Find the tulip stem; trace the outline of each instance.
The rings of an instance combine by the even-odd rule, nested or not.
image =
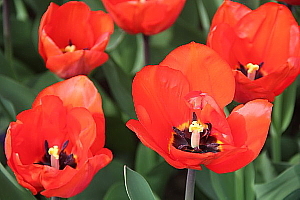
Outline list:
[[[280,162],[281,160],[281,135],[277,134],[273,134],[271,138],[272,154],[272,158],[273,162]]]
[[[146,35],[143,34],[144,51],[144,57],[145,65],[149,65],[150,63],[150,48],[149,43],[150,37]]]
[[[50,200],[60,200],[60,197],[51,197]]]
[[[196,174],[196,170],[192,169],[188,169],[186,182],[185,199],[186,200],[194,200],[194,194],[195,182]]]
[[[5,57],[8,62],[11,72],[12,76],[17,79],[15,71],[13,65],[13,51],[11,38],[10,19],[9,4],[9,0],[3,0],[3,6],[2,4],[3,10],[3,30],[4,48],[4,53]]]

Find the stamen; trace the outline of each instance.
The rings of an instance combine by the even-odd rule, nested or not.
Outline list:
[[[58,146],[52,146],[54,147],[49,148],[48,152],[50,156],[50,160],[51,166],[55,168],[55,169],[59,169],[59,150]]]
[[[72,44],[73,45],[69,45],[65,47],[64,52],[74,52],[76,50],[76,46]]]
[[[201,136],[200,133],[204,131],[204,126],[200,124],[196,121],[192,121],[191,125],[189,127],[189,132],[193,133],[191,135],[191,146],[192,148],[199,147],[199,144]]]
[[[256,73],[259,69],[260,66],[255,64],[249,63],[244,67],[247,69],[247,76],[250,80],[254,80],[256,75]]]

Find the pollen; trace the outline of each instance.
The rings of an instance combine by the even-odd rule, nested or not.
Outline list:
[[[74,52],[76,50],[76,46],[72,44],[73,45],[69,45],[65,47],[64,52]]]
[[[198,133],[203,132],[205,128],[202,124],[198,123],[198,121],[192,121],[192,122],[189,127],[189,132],[193,132],[197,131]]]
[[[253,73],[257,71],[258,69],[259,71],[259,65],[254,64],[250,63],[249,62],[246,66],[246,68],[248,71],[246,72],[251,73]]]
[[[59,159],[59,150],[58,146],[54,146],[50,148],[49,148],[48,152],[50,156],[51,154],[51,158],[53,156],[55,159]]]
[[[260,66],[256,64],[248,63],[245,67],[247,71],[247,76],[250,80],[254,80],[255,78],[256,72],[259,70]]]

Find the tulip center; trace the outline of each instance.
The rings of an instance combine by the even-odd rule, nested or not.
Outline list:
[[[69,45],[65,47],[64,52],[74,52],[76,50],[76,46],[74,45]]]
[[[254,80],[262,77],[263,76],[260,70],[263,64],[264,63],[258,64],[260,65],[249,63],[248,64],[244,66],[240,64],[240,71],[251,80]]]
[[[193,112],[193,118],[191,123],[185,123],[182,125],[178,127],[173,127],[174,132],[175,134],[174,135],[173,146],[178,149],[184,151],[196,153],[204,153],[211,152],[215,153],[220,151],[219,146],[220,145],[217,140],[216,137],[211,135],[211,131],[212,127],[211,123],[203,123],[199,120],[197,118],[196,113]]]
[[[41,161],[35,164],[49,165],[50,166],[60,170],[63,170],[67,165],[75,169],[77,165],[76,160],[76,156],[72,154],[67,154],[65,151],[65,150],[68,145],[69,141],[64,142],[61,149],[56,145],[52,146],[54,147],[49,148],[48,142],[46,139],[45,144],[45,150],[46,152]]]
[[[62,50],[63,53],[72,52],[76,51],[77,50],[75,45],[73,44],[71,39],[70,39],[67,46],[63,49]]]

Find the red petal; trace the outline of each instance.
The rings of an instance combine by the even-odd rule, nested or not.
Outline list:
[[[78,49],[90,48],[93,46],[93,42],[94,38],[92,30],[89,23],[90,11],[89,7],[83,2],[73,1],[66,3],[58,8],[52,15],[47,24],[44,24],[44,29],[49,37],[56,43],[59,48],[65,48],[69,43],[69,39],[75,45],[77,50]]]
[[[60,7],[54,3],[51,2],[47,10],[43,16],[42,16],[39,28],[39,34],[40,36],[44,34],[43,31],[44,26],[50,21],[53,16],[54,12]],[[39,37],[39,52],[44,59],[46,59],[46,56],[44,52],[44,45],[42,41],[41,42],[41,37]]]
[[[213,97],[220,107],[222,108],[226,105],[232,101],[234,93],[234,78],[230,67],[218,54],[208,47],[204,45],[199,44],[192,42],[192,43],[179,47],[172,51],[160,64],[179,70],[186,76],[189,81],[191,86],[191,90],[197,91],[201,91],[208,94],[209,96]]]
[[[88,50],[78,50],[74,52],[69,52],[62,54],[54,56],[49,57],[46,63],[46,67],[56,74],[62,78],[69,78],[78,75],[86,75],[90,72],[97,67],[101,65],[108,60],[108,55],[105,53],[100,51]]]
[[[234,171],[245,166],[257,157],[265,142],[268,132],[269,127],[271,120],[271,116],[272,104],[265,100],[256,100],[249,102],[242,107],[233,111],[228,118],[228,123],[229,123],[234,141],[234,145],[237,147],[247,148],[247,151],[236,154],[233,154],[221,163],[208,165],[207,167],[212,170],[218,173],[225,173]]]
[[[92,148],[94,152],[95,151],[100,148],[104,146],[105,135],[104,134],[105,121],[103,112],[102,107],[102,102],[101,97],[93,83],[85,76],[77,76],[61,82],[52,85],[46,88],[39,93],[34,102],[32,106],[33,108],[41,104],[41,98],[47,95],[54,95],[59,97],[63,102],[64,106],[69,108],[78,107],[83,107],[89,110],[93,116],[97,126],[97,137],[94,144]]]
[[[139,120],[146,130],[151,133],[151,135],[158,145],[166,151],[168,151],[170,141],[172,134],[172,126],[178,126],[190,118],[189,109],[183,97],[189,92],[189,84],[181,72],[167,67],[159,66],[146,66],[139,72],[137,74],[133,82],[133,98],[136,111]]]
[[[298,25],[293,16],[286,6],[275,3],[267,3],[243,17],[237,25],[236,29],[237,39],[234,46],[234,52],[240,63],[243,65],[250,63],[259,64],[263,62],[264,64],[263,68],[268,71],[277,66],[285,63],[289,57],[297,55],[299,51],[299,30]]]
[[[138,1],[113,1],[104,0],[103,3],[105,7],[112,16],[115,22],[123,29],[129,33],[133,34],[142,33],[147,35],[151,35],[156,34],[166,29],[172,25],[175,21],[180,13],[184,5],[185,0],[161,1],[149,1],[142,3]],[[126,13],[123,11],[126,10]]]
[[[214,16],[212,21],[211,28],[212,29],[217,25],[224,23],[229,25],[230,27],[234,27],[240,19],[250,12],[251,12],[251,9],[250,9],[244,5],[236,2],[226,0],[223,3],[218,9]]]

